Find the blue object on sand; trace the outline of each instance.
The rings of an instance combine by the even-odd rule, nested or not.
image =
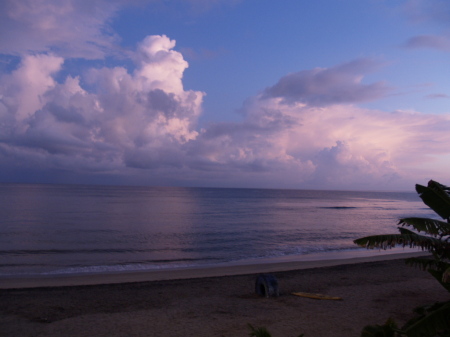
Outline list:
[[[261,274],[257,277],[255,285],[255,291],[258,295],[263,296],[267,298],[272,297],[278,297],[279,295],[278,281],[277,281],[276,277],[270,274]]]

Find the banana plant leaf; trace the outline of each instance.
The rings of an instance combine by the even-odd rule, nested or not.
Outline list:
[[[406,265],[414,267],[419,268],[425,271],[431,269],[437,270],[438,269],[442,266],[441,262],[434,259],[432,259],[428,257],[411,257],[413,258],[409,258],[405,259],[405,263]]]
[[[450,265],[444,272],[442,278],[442,282],[447,283],[449,283],[450,285]]]
[[[424,203],[437,213],[445,222],[440,220],[416,217],[412,217],[400,219],[399,224],[403,227],[399,227],[400,234],[377,235],[364,237],[353,241],[357,245],[371,249],[375,248],[386,249],[401,246],[418,247],[433,254],[430,258],[422,257],[411,258],[406,260],[407,264],[421,267],[426,270],[446,289],[450,292],[450,188],[434,181],[430,180],[427,186],[416,185],[416,190]],[[450,337],[450,301],[424,308],[419,317],[412,319],[400,330],[395,330],[401,335],[405,335],[409,337],[442,336]],[[416,233],[415,231],[427,234],[423,235]],[[410,227],[416,231],[409,230],[406,226]]]
[[[450,283],[447,283],[443,281],[444,272],[442,270],[438,270],[430,269],[428,271],[446,290],[450,292]],[[449,315],[449,319],[450,321],[450,317]]]
[[[446,186],[432,180],[430,180],[427,187],[417,184],[415,189],[425,204],[435,211],[439,216],[446,220],[450,220],[450,198],[449,193],[450,189]]]
[[[363,328],[360,337],[395,337],[396,333],[398,330],[397,323],[396,325],[395,321],[391,318],[390,317],[384,325],[369,325]]]
[[[428,234],[435,236],[446,236],[450,235],[450,224],[446,222],[439,220],[427,218],[415,217],[406,218],[400,219],[398,224],[404,226],[411,226],[416,230],[420,232],[422,231]]]
[[[446,332],[447,334],[445,336],[450,332],[450,301],[442,303],[435,309],[428,312],[422,318],[416,319],[414,323],[409,325],[400,332],[404,333],[409,337],[438,336],[438,333]]]
[[[409,234],[412,235],[418,235],[418,234],[410,230],[405,228],[400,227],[398,228],[400,233],[400,234],[405,235]]]
[[[370,249],[378,248],[381,249],[386,249],[393,248],[398,245],[404,247],[408,246],[412,248],[418,247],[431,252],[441,249],[445,248],[445,242],[436,238],[417,234],[406,229],[402,229],[404,234],[397,234],[379,235],[369,236],[361,238],[354,240],[354,243],[362,247]]]

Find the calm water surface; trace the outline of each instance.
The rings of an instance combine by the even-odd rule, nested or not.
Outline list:
[[[367,235],[384,233],[396,233],[398,218],[409,216],[434,216],[415,193],[352,192],[289,190],[136,187],[56,185],[0,184],[0,276],[144,270],[238,263],[251,260],[262,261],[283,257],[300,258],[317,253],[334,254],[341,252],[352,252],[356,257],[362,251],[351,242],[356,238]]]

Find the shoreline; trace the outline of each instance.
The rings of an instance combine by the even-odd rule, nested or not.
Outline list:
[[[175,278],[151,282],[147,276],[140,279],[133,275],[127,275],[116,284],[106,284],[105,278],[95,285],[86,285],[86,278],[78,286],[0,289],[0,337],[19,336],[73,337],[84,336],[116,337],[125,336],[155,336],[236,337],[249,335],[248,325],[267,328],[273,336],[297,336],[303,333],[308,337],[345,337],[360,336],[362,328],[367,325],[383,324],[391,317],[400,327],[414,317],[413,308],[448,299],[449,293],[428,273],[406,265],[398,254],[367,258],[321,261],[312,261],[300,265],[287,263],[253,267],[243,266],[237,269],[196,272],[184,275],[177,274]],[[280,296],[265,298],[255,294],[256,271],[272,271],[279,284]],[[294,296],[293,292],[317,293],[343,298],[338,301],[313,299]],[[242,274],[224,276],[233,272]]]
[[[103,285],[142,282],[192,279],[203,278],[280,272],[338,266],[343,265],[403,259],[411,257],[430,255],[429,253],[420,251],[403,253],[394,253],[390,254],[385,252],[367,251],[366,256],[355,257],[351,254],[338,254],[333,258],[320,259],[324,255],[318,254],[300,259],[281,258],[259,263],[255,262],[238,263],[197,267],[190,267],[167,269],[160,269],[144,271],[134,271],[99,273],[71,274],[47,274],[43,275],[0,277],[0,289],[18,289],[79,286],[90,285]]]

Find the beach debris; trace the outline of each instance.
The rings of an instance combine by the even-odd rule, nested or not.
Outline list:
[[[292,295],[309,298],[323,300],[342,300],[342,298],[340,297],[324,295],[324,294],[307,293],[303,292],[293,292]]]
[[[267,298],[272,297],[278,297],[279,295],[278,281],[275,276],[274,276],[270,274],[260,274],[257,278],[255,284],[255,291],[257,295],[263,296]]]

